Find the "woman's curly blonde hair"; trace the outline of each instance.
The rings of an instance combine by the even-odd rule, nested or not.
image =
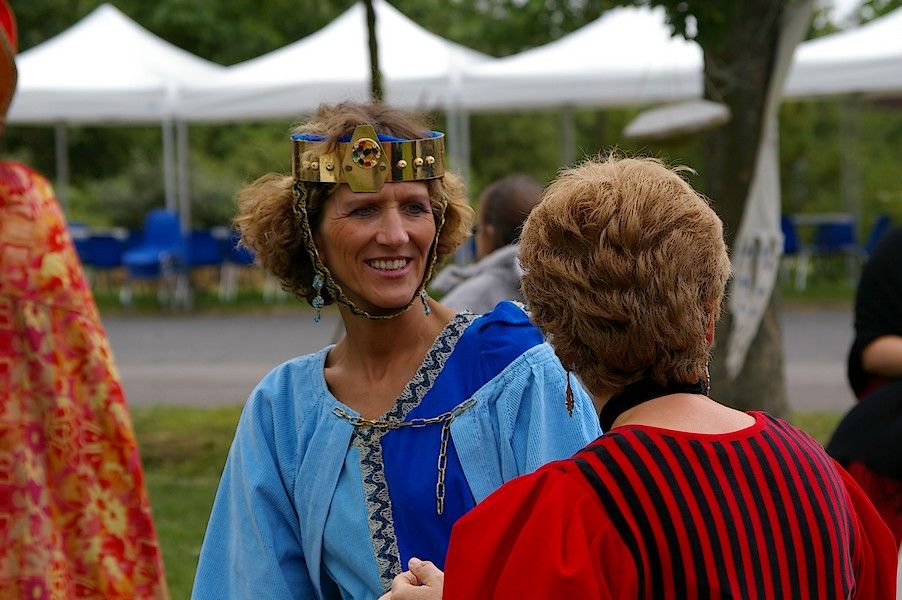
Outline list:
[[[304,245],[304,238],[293,206],[295,199],[293,188],[295,181],[291,175],[268,173],[241,189],[237,196],[237,215],[233,222],[240,234],[241,243],[253,252],[258,263],[280,280],[283,289],[310,302],[316,294],[311,287],[314,274],[313,262]],[[309,120],[295,128],[292,132],[323,135],[325,148],[334,146],[339,138],[351,134],[358,124],[371,124],[377,133],[408,139],[420,138],[429,128],[421,117],[379,104],[363,104],[346,102],[335,105],[321,105]],[[441,265],[470,234],[474,214],[465,196],[463,183],[454,173],[446,171],[442,178],[426,181],[435,222],[439,223],[444,210],[444,224],[438,236],[435,267]],[[311,232],[317,233],[324,202],[338,188],[336,183],[299,182],[306,190],[307,211]],[[325,286],[321,292],[326,305],[335,301]]]
[[[696,383],[705,376],[709,347],[706,336],[711,318],[719,316],[722,297],[731,270],[720,219],[706,201],[678,174],[687,168],[671,169],[652,158],[620,158],[613,156],[594,159],[561,172],[527,220],[520,238],[520,259],[524,272],[522,287],[533,319],[546,335],[564,365],[578,374],[591,393],[612,394],[640,378],[650,377],[663,384],[670,382]]]

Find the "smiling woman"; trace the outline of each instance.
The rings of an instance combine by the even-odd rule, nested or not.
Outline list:
[[[570,385],[564,369],[520,306],[505,302],[484,316],[449,310],[425,292],[435,270],[468,235],[473,218],[459,179],[444,167],[444,137],[410,115],[379,105],[344,104],[323,107],[292,135],[293,173],[265,175],[239,193],[237,223],[243,242],[286,289],[318,310],[337,302],[346,334],[335,344],[277,367],[258,385],[245,406],[217,493],[195,578],[194,598],[368,598],[379,597],[414,554],[442,563],[454,522],[506,481],[570,454],[599,434],[597,417],[585,392],[574,384],[572,414],[565,407],[565,394]]]

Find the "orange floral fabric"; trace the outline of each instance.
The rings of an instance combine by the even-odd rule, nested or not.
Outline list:
[[[152,520],[136,441],[116,367],[89,288],[49,182],[23,164],[0,161],[0,599],[105,598],[167,598],[161,555]]]

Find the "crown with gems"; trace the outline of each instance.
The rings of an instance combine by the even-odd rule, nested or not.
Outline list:
[[[418,139],[404,139],[377,133],[371,125],[357,125],[352,135],[340,138],[334,148],[325,148],[326,137],[320,135],[299,133],[292,134],[292,174],[297,181],[332,183],[347,183],[353,192],[378,192],[386,182],[423,181],[442,177],[444,173],[444,134],[436,131],[426,132],[426,137]]]

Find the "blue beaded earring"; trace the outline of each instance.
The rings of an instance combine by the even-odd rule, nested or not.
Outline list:
[[[313,299],[311,304],[316,311],[314,317],[314,323],[319,323],[321,318],[321,310],[324,306],[324,300],[321,294],[321,290],[324,284],[324,277],[319,273],[315,273],[312,284],[313,289],[316,291],[316,295]]]
[[[431,309],[428,303],[429,298],[428,294],[425,290],[421,290],[419,295],[424,307],[424,313],[427,315],[431,313]]]

